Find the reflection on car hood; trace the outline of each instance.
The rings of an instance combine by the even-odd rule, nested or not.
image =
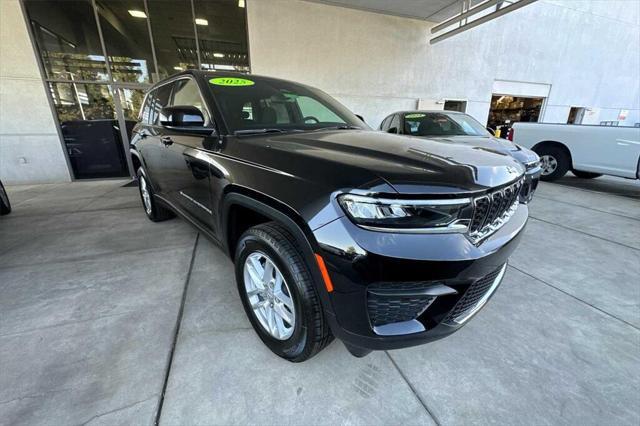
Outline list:
[[[448,136],[446,137],[424,137],[438,142],[456,144],[464,144],[496,151],[510,155],[522,163],[526,163],[537,160],[537,154],[530,150],[515,144],[508,140],[491,136]]]
[[[524,173],[524,167],[511,156],[484,147],[460,143],[444,143],[440,141],[395,135],[372,131],[348,130],[328,130],[328,131],[262,136],[236,140],[237,155],[314,183],[323,182],[336,188],[365,187],[368,183],[381,178],[401,193],[445,193],[484,190],[511,182]]]

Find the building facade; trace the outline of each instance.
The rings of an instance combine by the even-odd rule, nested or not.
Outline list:
[[[7,183],[61,182],[76,179],[128,176],[131,172],[126,153],[129,134],[145,89],[160,79],[186,68],[247,71],[294,80],[321,88],[344,103],[374,127],[390,112],[408,109],[459,109],[490,125],[519,120],[566,123],[633,125],[640,121],[640,2],[618,0],[602,1],[542,0],[431,46],[428,39],[432,22],[315,2],[292,0],[108,0],[1,0],[0,8],[0,179]]]

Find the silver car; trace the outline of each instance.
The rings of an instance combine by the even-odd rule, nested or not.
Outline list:
[[[490,150],[505,155],[511,156],[525,165],[526,169],[526,182],[521,194],[522,201],[526,202],[530,201],[537,186],[542,171],[538,155],[533,151],[515,144],[509,140],[498,138],[492,134],[474,118],[464,113],[449,111],[403,111],[393,113],[385,118],[380,125],[380,130],[385,132],[429,139],[445,143],[470,145],[486,150]]]

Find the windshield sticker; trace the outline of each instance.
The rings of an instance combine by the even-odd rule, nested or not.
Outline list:
[[[404,117],[408,119],[417,118],[422,118],[426,116],[426,114],[420,113],[412,113],[414,114],[409,114]]]
[[[214,85],[225,86],[250,86],[255,84],[255,82],[251,80],[241,78],[223,77],[215,78],[209,80],[210,83]]]

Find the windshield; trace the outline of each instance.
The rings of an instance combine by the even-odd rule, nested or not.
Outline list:
[[[314,130],[331,127],[368,129],[368,127],[350,111],[328,95],[316,89],[284,81],[256,78],[249,75],[243,78],[233,77],[222,77],[212,74],[207,77],[207,81],[227,125],[232,133],[240,133],[263,130],[276,131]]]
[[[463,114],[431,113],[415,112],[417,113],[409,113],[404,116],[404,133],[409,135],[420,136],[490,136],[490,133],[478,122],[470,116]]]

